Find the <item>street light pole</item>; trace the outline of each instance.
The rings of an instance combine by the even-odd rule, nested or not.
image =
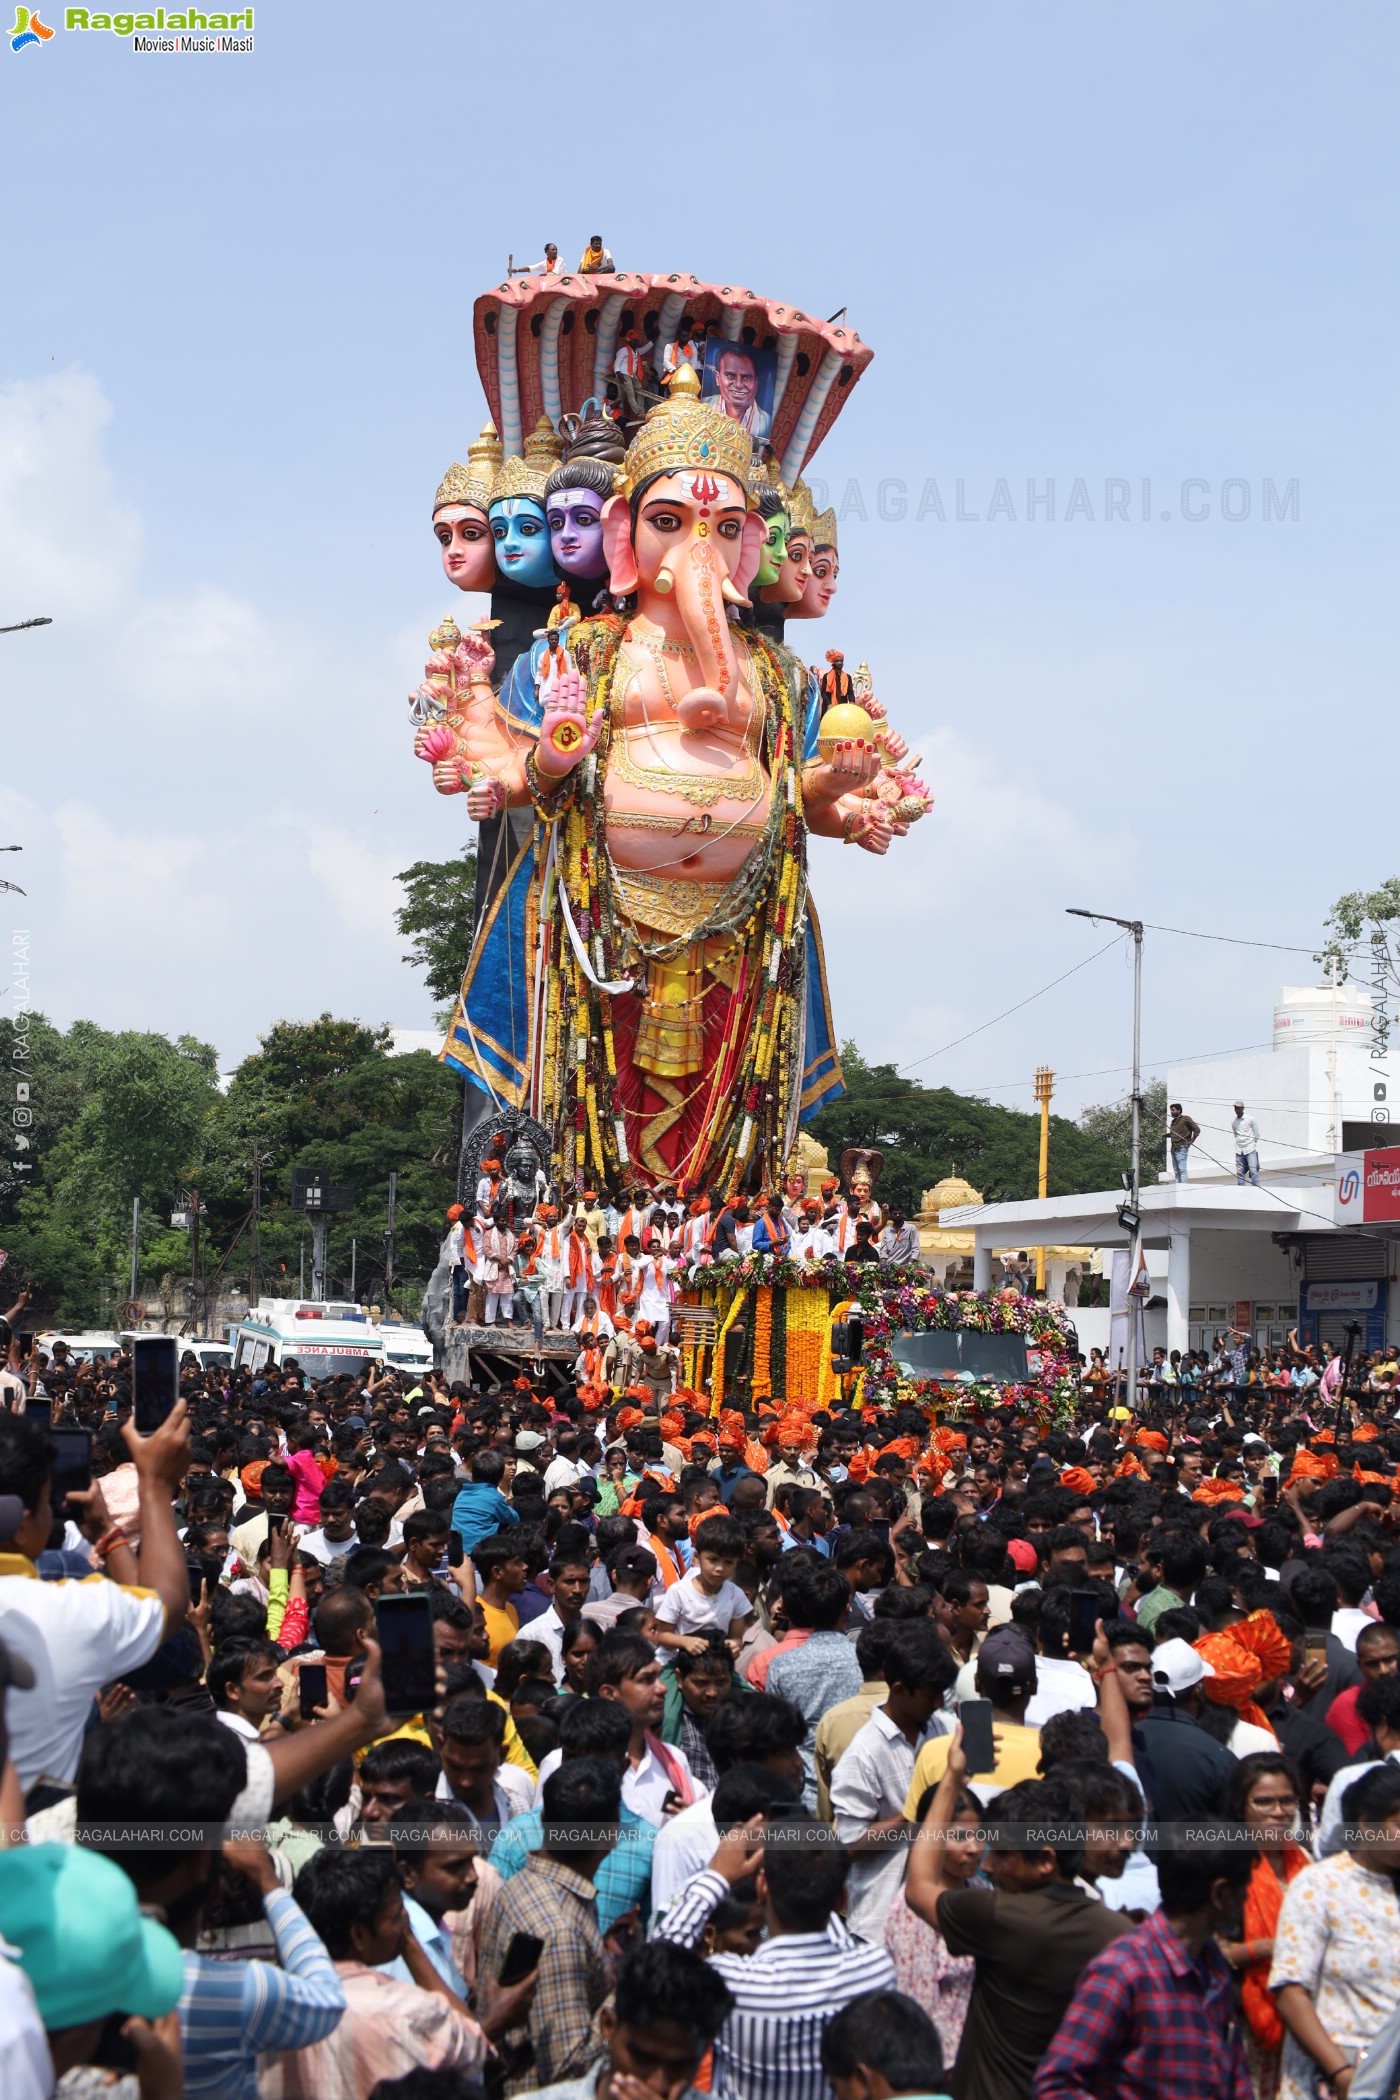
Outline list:
[[[1040,1136],[1038,1194],[1042,1201],[1048,1195],[1048,1164],[1049,1110],[1053,1092],[1053,1070],[1042,1066],[1035,1071],[1035,1098],[1040,1107]],[[1037,1269],[1036,1287],[1039,1294],[1044,1292],[1046,1280],[1046,1248],[1042,1243],[1036,1250]]]
[[[1127,1204],[1119,1208],[1119,1221],[1129,1233],[1130,1265],[1140,1228],[1140,1170],[1142,1089],[1140,1055],[1143,942],[1144,922],[1076,908],[1066,908],[1069,915],[1085,917],[1095,923],[1103,922],[1116,924],[1132,935],[1134,944],[1133,1042],[1132,1055],[1132,1124],[1130,1185]],[[1127,1368],[1127,1405],[1135,1407],[1138,1361],[1137,1306],[1129,1305]],[[1130,1276],[1130,1292],[1135,1278]]]

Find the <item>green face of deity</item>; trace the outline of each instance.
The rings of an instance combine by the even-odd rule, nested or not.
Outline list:
[[[787,538],[790,528],[790,520],[786,513],[777,512],[770,522],[767,534],[760,552],[758,568],[754,580],[756,586],[765,587],[777,582],[784,558]]]

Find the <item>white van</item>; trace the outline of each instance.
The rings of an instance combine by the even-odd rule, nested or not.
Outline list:
[[[193,1355],[201,1370],[232,1366],[232,1347],[227,1340],[206,1339],[178,1334],[165,1336],[175,1342],[180,1363],[188,1355]],[[122,1333],[120,1339],[122,1348],[129,1350],[134,1338],[150,1339],[158,1330],[127,1330]]]
[[[359,1377],[371,1368],[381,1369],[386,1358],[380,1332],[358,1305],[261,1298],[231,1333],[234,1366],[255,1370],[293,1360],[309,1380],[316,1381],[344,1373]]]
[[[120,1338],[113,1332],[93,1331],[71,1332],[51,1330],[36,1334],[35,1347],[51,1356],[56,1342],[64,1342],[74,1360],[86,1361],[99,1354],[105,1357],[116,1354],[121,1346]]]
[[[379,1331],[382,1339],[385,1363],[392,1368],[420,1376],[434,1368],[433,1346],[420,1326],[402,1322],[381,1321]]]

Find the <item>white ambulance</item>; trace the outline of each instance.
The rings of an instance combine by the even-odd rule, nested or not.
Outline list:
[[[359,1305],[264,1297],[231,1332],[234,1366],[257,1371],[269,1365],[280,1366],[293,1359],[309,1381],[317,1381],[344,1373],[357,1377],[382,1368],[386,1358],[380,1331]]]

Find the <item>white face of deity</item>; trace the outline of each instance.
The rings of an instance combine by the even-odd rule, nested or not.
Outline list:
[[[814,550],[811,562],[811,580],[804,592],[804,599],[815,600],[823,613],[827,611],[836,592],[839,570],[839,562],[834,548],[823,547]]]
[[[434,513],[433,529],[442,549],[442,565],[447,579],[462,590],[489,590],[495,578],[495,561],[490,528],[484,512],[474,506],[450,503]]]

